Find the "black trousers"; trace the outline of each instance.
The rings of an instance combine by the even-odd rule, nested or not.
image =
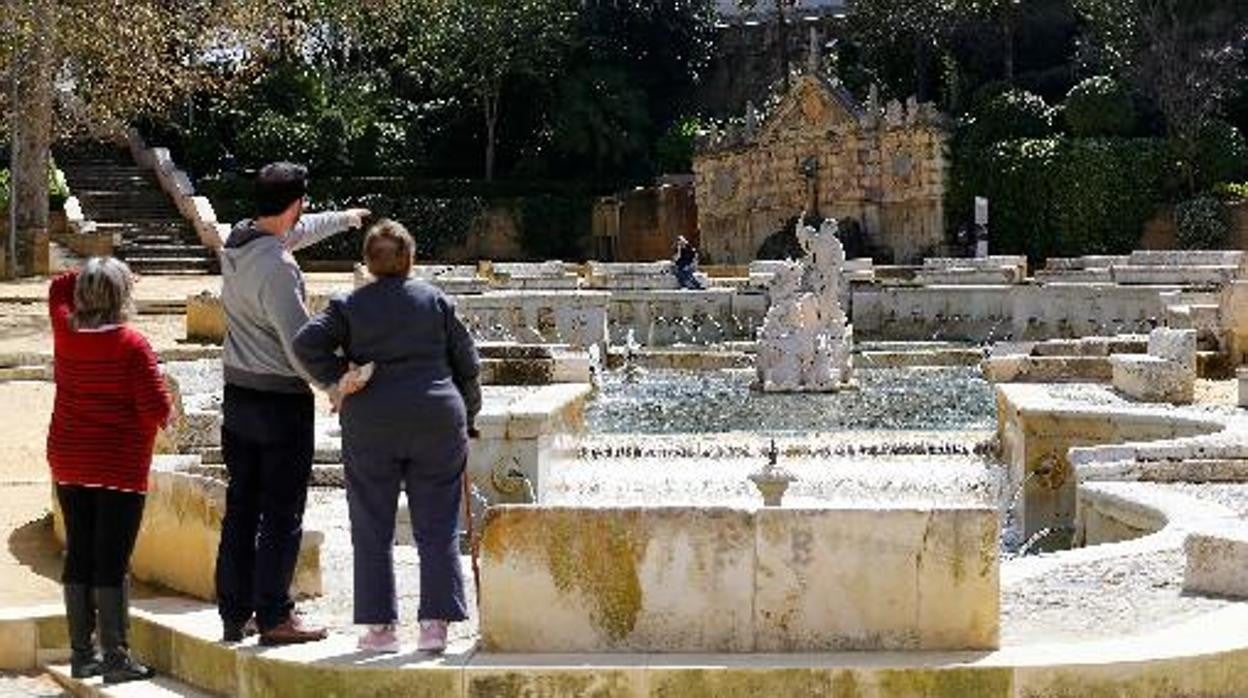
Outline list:
[[[65,524],[67,543],[66,557],[62,577],[63,583],[96,587],[121,587],[124,581],[142,520],[145,495],[102,488],[57,484],[56,492]]]
[[[226,384],[223,411],[222,449],[229,477],[226,507],[216,567],[216,582],[219,612],[225,623],[242,624],[254,614],[260,629],[266,631],[286,621],[294,606],[289,592],[302,539],[302,523],[314,451],[314,403],[311,393],[299,395],[256,391]]]

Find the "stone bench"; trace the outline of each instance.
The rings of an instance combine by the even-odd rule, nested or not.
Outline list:
[[[1193,330],[1178,330],[1159,328],[1149,334],[1148,355],[1114,355],[1109,358],[1113,369],[1113,385],[1115,389],[1135,399],[1150,402],[1167,402],[1177,404],[1190,404],[1194,398],[1195,381],[1197,374],[1197,333]]]
[[[815,652],[861,650],[988,650],[999,645],[999,514],[991,508],[946,508],[930,509],[653,507],[582,507],[504,506],[491,509],[481,544],[481,637],[485,651],[527,653],[602,652]]]

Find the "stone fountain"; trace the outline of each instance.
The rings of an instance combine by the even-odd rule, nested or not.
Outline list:
[[[800,217],[795,234],[805,254],[802,260],[789,262],[777,271],[769,289],[770,303],[759,337],[757,368],[757,387],[764,392],[834,392],[852,386],[852,356],[853,333],[841,303],[845,252],[837,236],[837,222],[833,219],[826,219],[819,229],[803,224]]]

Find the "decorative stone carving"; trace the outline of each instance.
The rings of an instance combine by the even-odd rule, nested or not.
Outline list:
[[[936,112],[930,105],[918,104],[909,110],[895,99],[885,108],[878,87],[862,105],[834,77],[803,72],[764,114],[747,107],[738,130],[742,139],[711,138],[701,141],[693,162],[701,250],[718,263],[741,264],[753,261],[765,240],[786,225],[793,211],[804,208],[862,221],[865,234],[882,250],[889,250],[899,262],[917,261],[944,242],[944,195],[949,164],[944,156],[948,134],[945,119],[928,117]],[[813,154],[821,167],[816,182],[809,181],[799,166],[802,159]],[[893,169],[895,153],[906,153],[912,161],[908,175],[896,176]]]
[[[799,219],[796,234],[805,256],[801,262],[789,262],[777,271],[769,290],[771,303],[760,334],[757,365],[758,377],[757,388],[767,392],[832,392],[847,387],[852,378],[852,329],[841,306],[842,275],[845,258],[844,250],[836,235],[837,225],[834,219],[827,219],[819,229],[802,224]]]

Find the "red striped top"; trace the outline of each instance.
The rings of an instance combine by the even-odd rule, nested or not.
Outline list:
[[[70,327],[76,271],[54,278],[48,295],[54,342],[56,396],[48,435],[47,454],[54,481],[61,484],[92,486],[135,492],[146,492],[156,432],[171,416],[172,405],[153,351],[142,334],[128,326],[94,332],[75,331]]]

